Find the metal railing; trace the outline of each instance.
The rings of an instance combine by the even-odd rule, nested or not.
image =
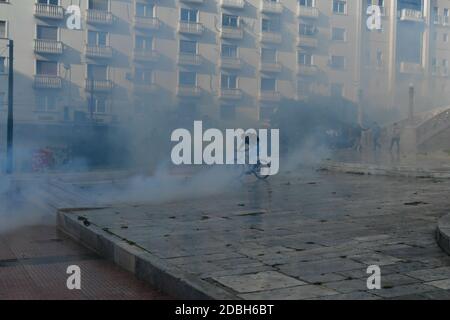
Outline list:
[[[63,52],[63,43],[59,41],[55,40],[40,39],[36,39],[35,42],[34,48],[35,52],[40,53],[58,54],[62,54]]]

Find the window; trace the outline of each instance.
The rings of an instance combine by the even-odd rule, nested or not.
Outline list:
[[[88,9],[104,11],[109,11],[109,5],[108,0],[89,0],[88,5]],[[52,1],[58,1],[56,0],[49,0]]]
[[[261,61],[267,63],[276,63],[277,59],[277,53],[276,49],[268,48],[261,48]]]
[[[56,27],[48,26],[44,26],[38,25],[37,28],[37,34],[36,32],[37,39],[48,40],[57,41],[58,39],[58,28]]]
[[[107,101],[106,97],[101,96],[98,96],[94,97],[94,107],[93,112],[96,113],[106,113],[107,107]]]
[[[108,67],[104,65],[100,65],[88,64],[87,67],[87,73],[88,79],[95,80],[100,80],[98,81],[107,80],[108,78]]]
[[[36,74],[38,75],[57,76],[58,74],[58,66],[57,62],[49,61],[45,61],[37,60],[36,63]]]
[[[309,95],[310,91],[310,89],[311,85],[309,81],[302,80],[298,80],[297,85],[297,89],[299,97],[300,96],[305,96]]]
[[[4,92],[0,92],[0,110],[6,107],[6,94]]]
[[[1,57],[0,55],[0,74],[5,73],[6,71],[6,59],[5,57]]]
[[[333,27],[332,30],[332,40],[337,41],[345,41],[346,39],[346,30],[343,28]]]
[[[232,105],[221,105],[220,110],[220,118],[224,120],[234,120],[236,117],[236,107]]]
[[[280,27],[279,20],[274,18],[273,19],[269,19],[263,18],[262,21],[262,31],[265,32],[278,32],[280,31]]]
[[[236,75],[222,74],[221,77],[221,88],[224,89],[237,89],[237,77]]]
[[[316,28],[313,24],[309,24],[301,23],[299,25],[299,34],[302,35],[309,36],[313,36],[316,32]]]
[[[315,5],[315,0],[299,0],[299,5],[301,6],[310,7],[314,7]]]
[[[180,53],[185,54],[196,55],[197,53],[197,43],[196,41],[184,40],[180,40]]]
[[[261,91],[275,91],[276,89],[276,79],[274,78],[261,78]]]
[[[152,71],[148,69],[138,68],[136,68],[135,71],[135,82],[139,84],[151,84],[152,82]]]
[[[348,13],[347,12],[347,1],[343,0],[333,0],[333,13],[344,14]]]
[[[448,41],[448,35],[449,34],[445,33],[443,35],[443,42],[447,43]]]
[[[237,28],[239,19],[237,15],[222,14],[222,26],[229,27]]]
[[[180,71],[179,74],[179,85],[182,86],[195,87],[196,85],[197,80],[197,76],[195,72],[190,72]]]
[[[38,0],[39,5],[40,4],[55,5],[59,5],[59,0]]]
[[[337,56],[333,55],[332,54],[330,63],[332,68],[337,69],[344,69],[345,67],[345,57],[341,56]]]
[[[312,54],[304,52],[299,52],[298,55],[298,62],[300,65],[311,66],[313,65],[313,59]]]
[[[104,32],[96,31],[88,31],[88,45],[91,46],[98,46],[103,47],[107,46],[108,33]]]
[[[141,17],[154,17],[154,4],[144,3],[137,2],[136,5],[136,16]]]
[[[150,36],[136,36],[135,39],[135,47],[136,49],[145,50],[152,50],[153,48],[153,38]]]
[[[194,23],[198,22],[198,10],[194,9],[181,8],[180,20],[183,22],[190,22]]]
[[[6,25],[7,27],[6,21],[4,21],[0,20],[0,38],[7,38],[7,30]]]
[[[36,107],[37,111],[47,112],[56,110],[56,97],[53,95],[46,95],[40,94],[36,96]]]
[[[236,45],[222,44],[221,49],[221,55],[222,57],[233,58],[237,58],[238,54],[238,50]]]
[[[378,66],[382,66],[383,62],[383,54],[381,50],[379,48],[377,51],[377,64]]]

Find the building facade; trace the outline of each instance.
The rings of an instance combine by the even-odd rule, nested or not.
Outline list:
[[[0,0],[0,39],[0,70],[0,110],[6,110],[6,90],[7,38],[15,40],[15,121],[43,123],[89,121],[108,123],[127,121],[155,107],[177,107],[173,110],[190,118],[205,114],[224,119],[246,117],[257,120],[267,118],[284,98],[302,100],[314,95],[341,96],[356,102],[360,100],[365,107],[383,109],[400,108],[404,105],[409,84],[415,84],[419,104],[440,106],[448,103],[449,67],[450,0],[186,0]],[[81,31],[67,28],[68,8],[72,4],[81,8]],[[372,13],[367,9],[372,3],[381,7],[381,28],[372,31],[366,24]]]

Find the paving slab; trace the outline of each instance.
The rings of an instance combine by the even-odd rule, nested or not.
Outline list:
[[[450,181],[431,178],[418,179],[352,175],[308,170],[288,173],[269,178],[266,182],[250,180],[232,182],[220,192],[158,202],[118,203],[91,209],[78,210],[66,209],[59,212],[58,226],[73,238],[172,296],[189,299],[320,299],[329,296],[345,298],[391,298],[412,296],[441,291],[443,297],[447,297],[447,290],[428,283],[450,278],[450,262],[446,253],[441,250],[435,241],[435,227],[450,203],[447,193]],[[380,265],[383,289],[369,292],[366,287],[367,267],[372,264]],[[101,189],[92,191],[105,199]]]

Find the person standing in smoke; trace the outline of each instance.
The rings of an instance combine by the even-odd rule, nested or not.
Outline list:
[[[380,139],[381,133],[381,129],[377,122],[374,122],[371,129],[372,136],[373,148],[374,152],[377,152],[377,148],[381,148]]]
[[[395,144],[397,147],[397,154],[401,153],[400,152],[400,144],[401,130],[399,125],[397,124],[399,123],[394,123],[392,131],[392,135],[390,147],[390,151],[392,154],[392,150]]]
[[[356,151],[361,152],[362,150],[362,133],[365,131],[370,130],[361,126],[363,125],[359,124],[356,124],[358,125],[353,129],[353,136],[354,141],[353,143],[353,147]]]

